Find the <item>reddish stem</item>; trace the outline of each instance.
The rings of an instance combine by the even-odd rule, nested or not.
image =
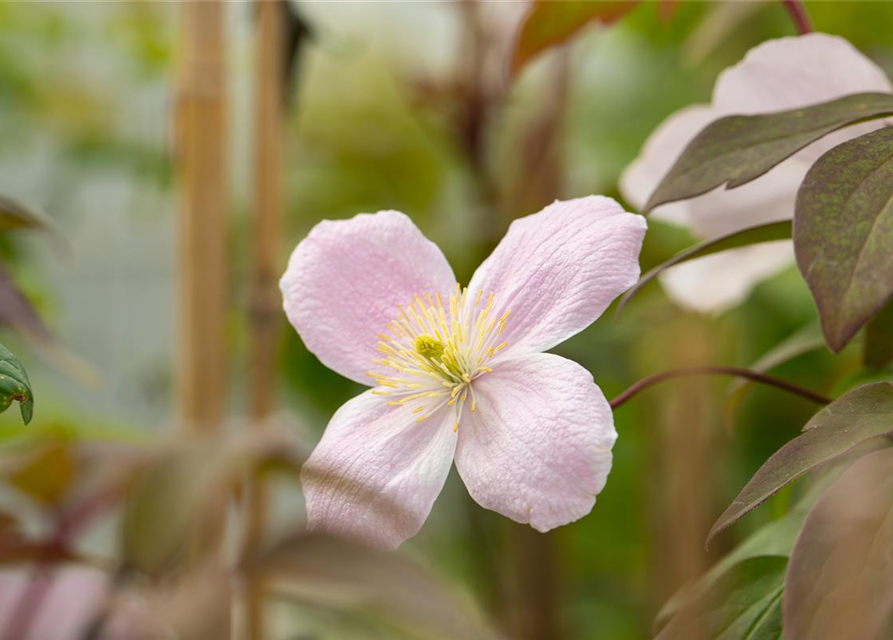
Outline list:
[[[782,0],[782,3],[786,8],[800,35],[811,33],[814,31],[811,21],[802,0]]]
[[[674,378],[695,375],[725,375],[745,378],[759,383],[778,388],[820,404],[831,404],[832,399],[785,380],[744,368],[724,366],[701,366],[695,367],[669,370],[648,376],[633,384],[610,402],[612,409],[617,408],[642,391],[658,383]]]

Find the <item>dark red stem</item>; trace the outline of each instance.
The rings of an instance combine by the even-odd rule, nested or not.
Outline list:
[[[700,366],[694,367],[668,370],[645,377],[629,387],[610,402],[612,409],[618,408],[631,398],[647,388],[664,381],[675,378],[696,375],[725,375],[745,378],[755,382],[778,388],[820,404],[831,404],[832,399],[785,380],[744,368],[725,366]]]
[[[802,0],[781,0],[790,15],[800,35],[811,33],[814,31],[811,21]]]

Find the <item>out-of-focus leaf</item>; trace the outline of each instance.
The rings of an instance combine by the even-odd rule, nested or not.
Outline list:
[[[867,93],[850,95],[839,99],[807,107],[774,113],[744,116],[736,115],[721,118],[705,127],[687,146],[651,196],[645,207],[646,212],[662,204],[700,195],[724,184],[730,189],[740,186],[764,174],[784,160],[811,143],[836,130],[852,124],[893,114],[893,94]]]
[[[537,0],[534,4],[521,25],[512,56],[511,67],[513,74],[517,75],[525,65],[544,51],[567,41],[578,32],[589,25],[595,23],[610,25],[623,17],[638,5],[638,0],[602,0],[580,1],[576,0],[559,2],[548,0]]]
[[[866,367],[883,368],[893,363],[893,301],[891,301],[873,318],[869,321],[866,327],[863,359]]]
[[[25,228],[32,228],[53,229],[52,221],[43,213],[38,210],[18,202],[13,199],[0,194],[0,232],[16,229]]]
[[[691,640],[695,638],[708,638],[712,640],[782,640],[782,599],[787,558],[782,556],[760,556],[745,560],[729,568],[715,583],[713,587],[681,609],[657,636],[657,640]]]
[[[789,556],[808,512],[812,505],[811,500],[807,505],[799,506],[791,511],[787,515],[760,528],[724,557],[699,579],[676,592],[662,607],[655,620],[655,629],[660,630],[681,610],[692,602],[704,597],[733,566],[750,559],[762,556]]]
[[[29,340],[39,355],[63,372],[88,385],[96,384],[98,376],[93,369],[59,343],[47,327],[31,303],[16,285],[7,271],[0,264],[0,327],[7,327]]]
[[[620,313],[629,301],[637,292],[667,269],[679,264],[719,252],[760,243],[788,239],[792,237],[792,221],[780,221],[747,228],[715,239],[705,241],[678,253],[672,258],[650,270],[642,276],[637,284],[625,293],[618,304],[617,313]]]
[[[824,154],[810,169],[799,190],[795,207],[794,246],[798,265],[813,294],[828,345],[835,352],[840,351],[866,322],[883,308],[893,294],[893,159],[893,129],[884,128],[843,143]]]
[[[4,411],[15,401],[19,402],[22,419],[25,424],[30,423],[33,415],[34,398],[27,373],[18,359],[0,343],[0,414]]]
[[[187,549],[195,548],[197,554],[215,549],[213,543],[202,549],[201,540],[213,540],[219,533],[227,502],[238,485],[250,475],[283,467],[290,462],[289,442],[278,433],[263,437],[242,438],[226,443],[204,441],[187,443],[163,452],[137,479],[126,502],[121,530],[121,552],[125,565],[155,576],[163,575],[179,566]]]
[[[770,457],[751,479],[713,526],[708,536],[708,543],[717,534],[757,507],[783,487],[813,468],[839,457],[869,439],[893,432],[893,383],[880,382],[858,388],[846,394],[814,415],[804,428],[804,433],[789,442]]]
[[[44,440],[37,442],[18,443],[0,451],[0,480],[45,505],[58,505],[64,498],[77,471],[77,463],[69,442],[57,440]]]
[[[825,343],[819,323],[812,323],[793,333],[764,354],[747,368],[757,372],[764,373],[797,357],[824,347]],[[751,382],[743,378],[738,378],[730,384],[726,397],[726,417],[730,420],[732,414],[752,384]]]
[[[762,526],[734,548],[698,579],[680,589],[665,603],[656,617],[654,625],[655,635],[680,610],[695,599],[703,597],[714,585],[719,578],[736,564],[760,556],[778,556],[789,557],[806,517],[821,497],[854,462],[869,453],[888,447],[888,443],[883,439],[874,439],[864,443],[846,455],[822,467],[821,472],[813,475],[793,507],[782,517]]]
[[[839,640],[843,638],[870,640],[888,638],[888,625],[893,603],[893,530],[893,449],[887,448],[867,455],[852,465],[818,502],[806,520],[791,557],[787,574],[784,613],[785,636],[789,640]]]
[[[244,568],[247,573],[261,576],[271,591],[308,604],[376,614],[404,628],[418,632],[427,638],[491,639],[496,636],[482,622],[477,611],[423,568],[399,554],[377,551],[348,541],[317,534],[303,534],[283,542],[262,556],[249,560]]]
[[[0,326],[5,326],[25,335],[41,340],[47,340],[51,339],[50,333],[31,303],[16,285],[8,271],[0,264]]]

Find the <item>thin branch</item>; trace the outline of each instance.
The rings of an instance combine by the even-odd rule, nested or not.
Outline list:
[[[782,0],[782,3],[786,8],[800,35],[811,33],[814,31],[811,21],[802,0]]]
[[[832,402],[831,398],[825,396],[785,380],[744,368],[725,366],[701,366],[668,370],[645,377],[632,385],[616,397],[609,403],[613,410],[618,408],[640,392],[658,383],[675,378],[696,375],[723,375],[739,377],[780,389],[820,404],[828,404]]]

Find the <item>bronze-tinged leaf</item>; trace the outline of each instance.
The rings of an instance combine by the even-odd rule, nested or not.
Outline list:
[[[353,542],[310,532],[285,540],[265,554],[247,560],[242,569],[247,575],[259,576],[272,592],[307,604],[346,611],[361,612],[384,618],[393,624],[427,638],[475,640],[490,640],[496,637],[472,606],[423,567],[398,553],[378,551]]]
[[[893,114],[893,94],[875,93],[851,94],[825,103],[782,112],[746,116],[735,115],[722,118],[708,125],[690,142],[651,196],[645,208],[646,212],[660,205],[701,195],[724,184],[730,189],[740,186],[766,173],[781,162],[815,141],[836,130],[852,124]]]
[[[120,536],[121,555],[125,566],[159,577],[179,568],[190,552],[193,561],[217,548],[228,501],[238,487],[245,481],[263,473],[297,465],[290,435],[272,431],[263,435],[237,437],[223,442],[202,439],[181,443],[158,452],[148,464],[143,465],[133,482],[125,501]]]
[[[732,503],[714,524],[708,536],[708,543],[712,538],[761,504],[789,483],[818,466],[840,457],[867,440],[893,432],[893,382],[879,382],[857,388],[844,395],[814,415],[804,428],[804,433],[789,442],[770,457],[751,479]]]
[[[835,352],[840,351],[866,322],[883,308],[893,293],[893,128],[884,128],[843,143],[825,153],[809,171],[798,193],[795,210],[794,243],[797,263],[813,294],[828,345]]]
[[[893,363],[893,301],[891,301],[875,316],[866,325],[863,360],[867,367],[880,368],[886,367]]]
[[[818,502],[807,518],[791,556],[787,572],[784,600],[784,626],[786,640],[840,640],[844,638],[863,640],[878,640],[889,638],[890,615],[893,610],[893,499],[893,449],[888,448],[864,456],[850,467]]]
[[[655,267],[642,276],[637,284],[625,293],[618,304],[617,313],[621,312],[636,293],[667,269],[679,264],[716,253],[732,249],[765,242],[783,240],[791,238],[792,232],[792,223],[788,221],[780,221],[747,228],[711,240],[705,241],[680,252],[669,260]]]
[[[867,320],[877,313],[882,313],[867,339],[875,347],[866,351],[866,361],[882,366],[890,361],[889,331],[882,327],[886,319],[888,328],[893,309],[888,306],[885,315],[882,308],[893,292],[893,255],[889,249],[893,236],[893,187],[889,184],[893,171],[893,129],[882,129],[847,142],[829,151],[812,168],[798,194],[795,245],[801,270],[812,288],[829,342],[835,350],[841,348]]]
[[[511,67],[513,75],[517,75],[526,64],[548,49],[566,42],[584,28],[594,23],[610,25],[623,17],[639,4],[638,0],[618,0],[566,1],[538,0],[534,4],[521,25],[512,56]]]

